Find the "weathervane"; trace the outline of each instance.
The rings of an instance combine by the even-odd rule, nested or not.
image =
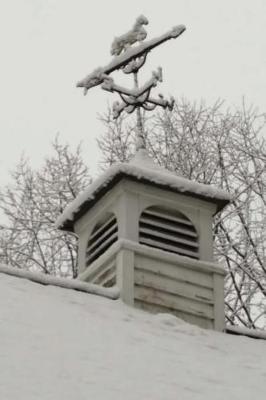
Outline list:
[[[136,150],[145,148],[143,123],[140,109],[148,110],[152,110],[157,106],[172,110],[174,103],[174,99],[165,100],[161,93],[156,99],[150,95],[152,87],[157,86],[158,82],[162,82],[162,68],[160,67],[152,73],[152,77],[143,86],[139,87],[138,74],[139,70],[145,63],[148,54],[152,49],[169,40],[169,39],[176,38],[182,34],[186,28],[183,24],[176,27],[157,38],[144,42],[147,35],[144,25],[148,25],[148,19],[142,15],[137,18],[132,29],[125,34],[115,38],[111,47],[111,54],[115,57],[107,66],[98,68],[82,80],[77,83],[77,87],[84,87],[84,95],[92,87],[100,85],[102,89],[111,92],[115,92],[119,94],[122,101],[116,101],[113,105],[113,115],[114,119],[118,118],[123,111],[125,111],[130,114],[136,110],[137,114],[137,129],[138,127],[136,146]],[[116,84],[109,74],[120,69],[126,74],[133,74],[134,80],[134,89],[129,89],[125,88]],[[134,43],[142,42],[135,46]]]

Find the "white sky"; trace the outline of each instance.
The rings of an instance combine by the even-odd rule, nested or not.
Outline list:
[[[95,139],[103,130],[102,124],[97,120],[97,113],[105,111],[107,102],[117,99],[97,87],[89,91],[86,97],[75,86],[76,82],[97,67],[107,64],[111,59],[110,48],[113,37],[124,33],[130,28],[139,14],[143,14],[149,18],[148,38],[161,34],[175,25],[185,24],[188,30],[178,39],[167,43],[153,51],[145,68],[149,72],[161,65],[163,69],[164,82],[159,89],[166,95],[185,96],[190,100],[205,99],[208,103],[220,98],[226,99],[228,105],[240,104],[242,96],[265,112],[266,74],[266,0],[152,0],[115,0],[111,1],[69,0],[0,0],[0,46],[1,50],[0,77],[0,129],[1,135],[0,158],[0,184],[8,181],[8,170],[16,164],[23,150],[36,166],[50,150],[50,142],[59,131],[62,139],[74,145],[83,140],[84,155],[93,173],[97,170],[99,156]]]

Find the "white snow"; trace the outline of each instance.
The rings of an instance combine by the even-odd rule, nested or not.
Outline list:
[[[80,194],[73,202],[68,205],[64,211],[59,217],[56,222],[56,227],[60,227],[68,220],[72,221],[75,215],[86,200],[93,200],[97,192],[108,184],[117,174],[124,173],[140,180],[144,178],[153,183],[164,186],[182,193],[192,193],[209,199],[213,199],[229,201],[230,197],[228,193],[209,185],[201,184],[179,176],[155,164],[145,150],[139,150],[133,159],[128,163],[117,164],[112,166],[89,186],[87,190]]]
[[[132,97],[133,99],[128,98],[128,103],[130,103],[130,99],[134,105],[136,101],[134,98],[140,97],[140,96],[145,95],[144,97],[146,96],[146,92],[153,87],[157,86],[158,81],[162,82],[162,68],[158,67],[157,71],[152,71],[152,76],[142,87],[138,88],[128,89],[116,84],[115,83],[113,79],[107,75],[103,82],[101,86],[102,89],[112,92],[115,91],[124,95]]]
[[[37,284],[21,278],[0,274],[0,361],[1,365],[0,384],[0,399],[7,400],[126,400],[238,400],[265,400],[266,364],[266,341],[206,331],[183,322],[173,316],[160,314],[156,316],[128,307],[118,300],[114,301],[101,297],[56,287]]]
[[[242,335],[253,338],[266,340],[266,330],[258,329],[250,329],[245,327],[233,326],[228,326],[227,329],[227,331],[237,335]]]
[[[119,55],[122,51],[127,49],[130,46],[135,43],[139,41],[143,41],[146,37],[147,33],[143,26],[148,24],[148,20],[145,16],[141,15],[136,19],[136,20],[135,24],[134,24],[132,29],[128,32],[127,33],[115,38],[112,44],[111,49],[111,54],[114,55]]]
[[[0,274],[3,273],[5,274],[30,280],[34,282],[39,283],[43,285],[49,285],[56,286],[68,289],[76,290],[92,294],[106,297],[111,299],[115,299],[119,298],[120,293],[118,287],[106,288],[90,283],[83,282],[77,279],[68,279],[29,271],[22,269],[15,268],[0,264]]]
[[[184,25],[179,25],[164,34],[160,36],[150,40],[142,43],[134,47],[130,47],[125,51],[123,53],[113,57],[112,61],[104,67],[98,67],[91,73],[77,83],[76,87],[84,87],[84,92],[86,95],[87,90],[102,83],[106,77],[108,75],[114,71],[119,69],[126,65],[131,61],[144,55],[151,50],[161,44],[173,38],[176,38],[183,33],[186,29]]]

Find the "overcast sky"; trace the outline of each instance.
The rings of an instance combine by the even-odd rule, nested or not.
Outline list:
[[[187,30],[179,39],[166,43],[153,51],[145,68],[148,73],[159,66],[163,67],[164,81],[160,88],[162,93],[186,97],[190,100],[205,99],[209,104],[218,98],[225,99],[228,105],[239,105],[243,96],[262,111],[266,112],[266,0],[134,0],[96,0],[0,0],[0,46],[1,50],[0,99],[1,110],[0,119],[1,144],[0,149],[0,184],[8,182],[8,172],[17,162],[23,150],[36,166],[51,149],[50,144],[56,133],[60,132],[62,140],[74,145],[83,140],[84,155],[93,173],[96,172],[99,155],[95,139],[104,130],[97,118],[97,113],[106,111],[107,101],[113,102],[112,96],[98,88],[91,89],[85,98],[81,90],[75,87],[76,81],[81,79],[97,67],[105,65],[111,60],[110,47],[113,37],[128,31],[138,15],[143,14],[149,19],[148,38],[161,34],[178,24],[186,24]]]

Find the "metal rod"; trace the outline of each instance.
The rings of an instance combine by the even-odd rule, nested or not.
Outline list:
[[[140,150],[141,149],[145,149],[144,130],[143,123],[143,119],[142,119],[140,107],[137,106],[136,112],[137,114],[137,128],[136,147],[136,151]],[[139,89],[138,76],[137,72],[134,72],[134,85],[136,90],[138,90]]]

